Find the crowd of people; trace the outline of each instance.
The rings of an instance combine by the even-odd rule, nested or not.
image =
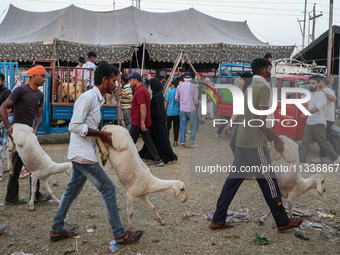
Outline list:
[[[97,136],[105,143],[112,143],[111,133],[98,130],[98,126],[101,119],[101,107],[105,101],[104,96],[114,91],[120,74],[118,69],[103,61],[95,65],[96,54],[89,51],[87,63],[80,57],[72,77],[77,81],[87,76],[89,89],[76,100],[69,128],[71,134],[68,157],[72,162],[72,173],[66,190],[61,200],[49,235],[52,242],[79,235],[77,231],[64,230],[64,221],[71,204],[81,191],[87,179],[101,192],[105,209],[115,240],[119,244],[129,244],[137,241],[143,236],[144,230],[130,231],[122,227],[116,202],[115,185],[99,165],[95,149]],[[139,153],[140,157],[151,166],[160,166],[176,162],[178,158],[172,148],[180,145],[181,149],[199,147],[195,142],[198,123],[206,119],[198,119],[199,96],[194,73],[187,72],[179,79],[172,80],[165,97],[163,96],[165,77],[156,78],[154,73],[149,73],[146,79],[147,87],[143,82],[143,77],[136,71],[127,76],[122,74],[119,94],[125,128],[127,128],[134,143],[141,137],[145,143]],[[45,95],[38,89],[46,80],[46,69],[40,65],[33,65],[26,73],[29,77],[27,83],[11,91],[4,86],[5,77],[0,72],[0,112],[4,127],[1,131],[3,148],[7,147],[5,139],[11,138],[12,132],[11,124],[18,123],[31,126],[36,134],[42,120],[42,106]],[[334,110],[336,98],[334,91],[328,88],[324,79],[313,75],[308,79],[312,96],[308,104],[309,116],[302,114],[300,118],[307,118],[303,139],[299,149],[300,162],[305,162],[313,136],[320,146],[320,156],[312,161],[318,163],[338,163],[339,158],[331,140],[331,128],[334,123]],[[281,153],[284,149],[282,139],[268,126],[254,127],[239,125],[235,131],[230,143],[234,156],[233,166],[238,169],[242,166],[257,166],[270,164],[270,156],[266,145],[269,139],[274,141],[276,149]],[[248,88],[252,88],[253,106],[259,110],[267,110],[272,103],[270,86],[268,82],[271,76],[271,55],[266,58],[257,58],[251,62],[252,73],[248,72],[240,73],[234,84],[243,90],[246,105],[248,99]],[[273,172],[257,172],[254,176],[273,215],[280,233],[298,226],[304,221],[300,218],[288,218],[283,206],[279,188]],[[225,222],[228,208],[239,187],[248,174],[239,171],[229,173],[217,202],[217,208],[209,226],[213,230],[233,227]],[[18,199],[19,179],[23,164],[19,154],[15,152],[12,158],[14,174],[9,176],[5,205],[15,205],[28,203],[23,199]],[[230,120],[241,122],[259,118],[265,123],[267,116],[258,116],[250,111],[245,104],[245,114],[241,116],[232,116]],[[34,200],[36,204],[48,201],[51,197],[47,194],[40,194],[38,182]],[[190,123],[190,135],[188,144],[186,138],[188,123]],[[171,129],[173,129],[173,143],[169,140]],[[218,138],[224,127],[220,127],[216,134]],[[213,110],[209,109],[209,117],[214,118]],[[83,72],[82,67],[93,68]],[[207,108],[213,108],[212,101]],[[1,152],[2,161],[4,159],[3,150]],[[202,81],[211,85],[209,80]],[[90,71],[92,79],[88,80]],[[225,126],[229,130],[231,125]]]

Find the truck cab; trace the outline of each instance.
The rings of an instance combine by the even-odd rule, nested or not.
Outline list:
[[[289,76],[287,77],[281,77],[278,81],[277,88],[278,86],[278,103],[277,108],[274,113],[274,118],[281,121],[275,124],[273,128],[274,132],[279,135],[284,135],[292,139],[297,140],[302,140],[303,136],[304,128],[305,127],[307,118],[303,119],[299,119],[302,112],[298,109],[296,105],[292,104],[286,104],[286,115],[281,115],[281,92],[282,88],[304,88],[309,90],[308,77],[304,76]],[[292,99],[299,99],[305,97],[306,95],[299,93],[287,93],[285,98]],[[307,108],[308,103],[302,104]],[[297,124],[295,127],[291,127],[296,123]]]

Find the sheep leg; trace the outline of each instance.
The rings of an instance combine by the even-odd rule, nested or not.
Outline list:
[[[44,186],[46,189],[49,195],[51,195],[51,196],[58,205],[60,202],[54,195],[47,181],[47,179],[42,180],[41,178],[41,180],[44,185]]]
[[[14,172],[12,162],[12,155],[16,150],[15,146],[11,138],[9,138],[9,147],[6,151],[8,164],[9,170],[12,177],[14,174]]]
[[[108,150],[105,145],[98,136],[97,140],[97,144],[99,148],[101,155],[102,162],[103,166],[105,166],[107,162],[108,154]]]
[[[132,219],[133,213],[133,207],[134,197],[132,196],[127,195],[127,207],[128,219],[128,223],[127,228],[128,230],[132,230],[131,217]]]
[[[271,214],[271,212],[269,209],[268,213],[261,218],[260,221],[261,224],[265,224]]]
[[[146,195],[142,196],[140,196],[139,199],[141,199],[152,211],[155,215],[157,219],[157,220],[160,224],[160,225],[164,226],[165,224],[163,220],[161,218],[157,213],[154,206],[151,204]]]
[[[289,217],[292,218],[293,218],[292,207],[293,209],[294,199],[290,198],[287,198],[289,213]]]
[[[29,206],[30,210],[34,210],[35,209],[34,206],[34,199],[36,191],[36,189],[38,178],[35,177],[31,175],[31,200],[30,198]]]

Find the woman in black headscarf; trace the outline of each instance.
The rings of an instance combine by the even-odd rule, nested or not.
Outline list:
[[[151,132],[151,137],[155,144],[159,154],[161,158],[165,164],[170,162],[177,161],[177,157],[172,150],[169,139],[165,123],[166,121],[166,114],[164,106],[164,98],[162,93],[163,87],[158,78],[152,78],[149,83],[153,94],[151,101],[151,113],[152,125],[149,127]],[[141,151],[139,151],[140,158],[154,160],[149,152],[148,148],[144,145]]]

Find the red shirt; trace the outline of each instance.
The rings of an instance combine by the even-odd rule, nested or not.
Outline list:
[[[144,84],[140,84],[135,90],[133,95],[131,107],[130,111],[131,119],[131,124],[139,127],[140,129],[141,125],[141,124],[140,104],[146,104],[146,112],[145,127],[148,127],[152,125],[151,117],[150,112],[151,114],[151,109],[150,94],[146,88]]]

